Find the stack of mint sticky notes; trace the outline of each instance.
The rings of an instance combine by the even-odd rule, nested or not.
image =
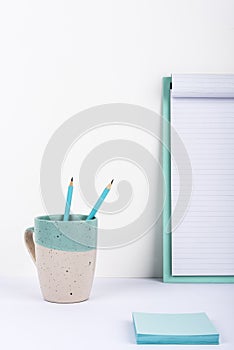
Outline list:
[[[146,313],[135,312],[132,314],[136,337],[136,342],[139,344],[219,344],[219,334],[205,313],[196,313],[174,314]]]

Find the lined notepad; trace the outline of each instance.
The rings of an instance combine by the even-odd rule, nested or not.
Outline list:
[[[171,125],[179,134],[189,155],[192,167],[192,192],[190,202],[182,222],[172,233],[172,275],[176,276],[197,275],[234,275],[234,75],[172,75],[171,104]],[[171,181],[172,213],[177,201],[179,192],[182,186],[176,165],[172,159],[171,170]],[[172,133],[172,146],[174,141]]]

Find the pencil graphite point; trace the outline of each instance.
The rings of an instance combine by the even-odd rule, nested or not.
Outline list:
[[[114,180],[115,179],[112,179],[111,184],[112,185]]]
[[[73,182],[73,176],[71,179],[71,182]]]

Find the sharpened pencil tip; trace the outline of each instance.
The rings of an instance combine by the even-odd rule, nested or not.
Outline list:
[[[71,179],[71,182],[73,182],[73,176]]]
[[[111,184],[113,184],[114,179],[112,179]]]

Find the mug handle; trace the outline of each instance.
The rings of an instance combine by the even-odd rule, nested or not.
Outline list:
[[[34,240],[33,239],[34,227],[30,227],[25,230],[24,237],[25,243],[28,250],[34,263],[36,264],[35,246]]]

